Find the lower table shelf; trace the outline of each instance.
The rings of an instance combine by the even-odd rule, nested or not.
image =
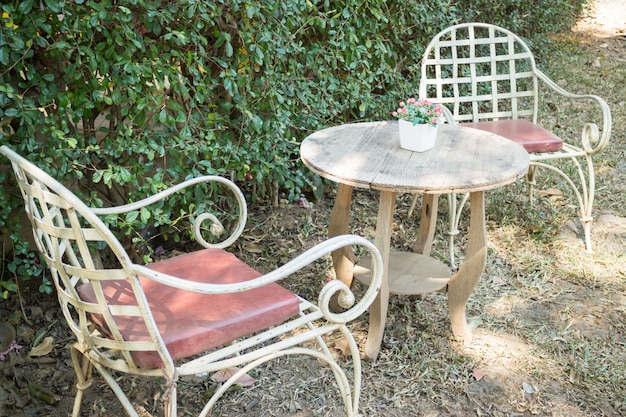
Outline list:
[[[388,277],[390,294],[405,295],[411,295],[424,294],[438,291],[444,288],[450,279],[451,275],[451,271],[449,267],[442,262],[428,256],[417,253],[394,251],[390,253],[389,262],[389,270]],[[359,263],[354,266],[354,277],[363,284],[369,285],[371,260],[367,257],[359,260]]]

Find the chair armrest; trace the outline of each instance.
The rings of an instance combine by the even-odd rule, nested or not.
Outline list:
[[[373,243],[362,237],[355,235],[339,235],[324,241],[307,250],[292,260],[275,270],[259,277],[245,282],[230,284],[212,284],[200,283],[161,273],[140,265],[132,265],[136,274],[168,286],[179,288],[188,291],[206,294],[219,294],[240,292],[264,286],[270,283],[278,281],[299,271],[323,257],[339,249],[350,246],[363,246],[370,253],[372,258],[371,267],[372,275],[368,289],[355,305],[355,297],[349,287],[339,280],[332,280],[325,285],[320,292],[318,299],[318,306],[327,320],[338,323],[344,323],[353,320],[365,312],[377,295],[382,283],[383,265],[382,257]],[[347,310],[340,313],[331,312],[330,302],[337,293],[340,303]]]
[[[168,188],[154,195],[133,203],[120,206],[101,208],[93,208],[91,209],[96,215],[103,216],[115,214],[115,215],[137,210],[155,203],[168,197],[171,195],[184,189],[198,184],[214,182],[223,184],[230,190],[237,200],[238,208],[237,224],[233,232],[224,241],[217,243],[209,243],[202,236],[200,229],[203,222],[207,220],[211,222],[210,229],[214,234],[218,236],[222,234],[224,230],[222,223],[213,214],[207,213],[202,213],[195,218],[192,225],[196,241],[206,248],[224,248],[229,246],[237,240],[243,231],[247,220],[247,205],[243,194],[236,184],[225,178],[218,176],[202,176],[187,180],[176,185]]]
[[[452,112],[444,105],[442,105],[443,107],[443,114],[444,118],[447,123],[452,125],[456,124],[456,121]]]
[[[563,97],[580,100],[589,100],[598,105],[602,113],[603,125],[600,133],[598,126],[594,123],[585,123],[581,135],[583,149],[590,154],[601,152],[607,145],[611,134],[612,122],[611,112],[607,103],[599,96],[587,94],[574,94],[565,90],[554,82],[539,70],[536,70],[536,76],[552,90]]]

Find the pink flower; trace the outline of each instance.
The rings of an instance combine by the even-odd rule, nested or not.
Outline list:
[[[440,104],[436,104],[429,100],[420,98],[411,97],[403,101],[399,101],[399,107],[391,114],[396,118],[402,120],[410,121],[414,124],[425,124],[436,125],[439,121],[443,113],[443,106]]]

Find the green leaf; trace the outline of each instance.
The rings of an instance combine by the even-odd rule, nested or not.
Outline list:
[[[137,211],[134,211],[126,213],[125,217],[125,221],[128,223],[134,223],[137,219],[139,216],[139,212]]]
[[[17,116],[18,114],[18,110],[14,108],[8,108],[4,110],[4,116],[9,117]]]
[[[233,48],[231,43],[229,41],[225,46],[225,55],[228,57],[232,57],[233,55]]]
[[[0,46],[0,62],[3,66],[7,66],[9,65],[10,53],[10,48],[7,46]]]
[[[147,224],[149,219],[151,218],[151,213],[149,209],[145,207],[144,206],[141,210],[141,220],[143,224]]]
[[[44,0],[44,2],[49,9],[53,12],[56,13],[60,13],[62,9],[61,8],[61,4],[59,1],[55,0]]]
[[[20,13],[25,15],[30,13],[34,4],[35,0],[23,0],[18,3],[18,10]]]

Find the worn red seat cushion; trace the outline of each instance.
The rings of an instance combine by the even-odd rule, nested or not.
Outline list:
[[[256,289],[231,294],[205,295],[177,289],[140,277],[141,283],[158,328],[169,351],[174,360],[185,358],[228,343],[240,337],[254,333],[285,321],[299,313],[299,300],[297,296],[275,283]],[[262,275],[230,253],[219,249],[205,249],[150,264],[149,269],[197,282],[220,284],[242,282]],[[129,283],[117,280],[103,283],[104,292],[110,304],[137,305]],[[149,340],[146,326],[140,317],[118,316],[115,320],[125,340]],[[146,368],[160,367],[162,363],[156,351],[134,351],[133,357],[139,367]],[[97,302],[92,285],[88,283],[79,287],[79,294],[84,301]],[[111,334],[105,327],[101,316],[94,315],[92,319],[106,334]]]
[[[551,132],[527,120],[516,119],[518,120],[509,120],[487,121],[471,123],[460,123],[461,126],[474,128],[491,132],[512,140],[520,144],[530,153],[552,152],[562,149],[563,144],[563,140]]]

